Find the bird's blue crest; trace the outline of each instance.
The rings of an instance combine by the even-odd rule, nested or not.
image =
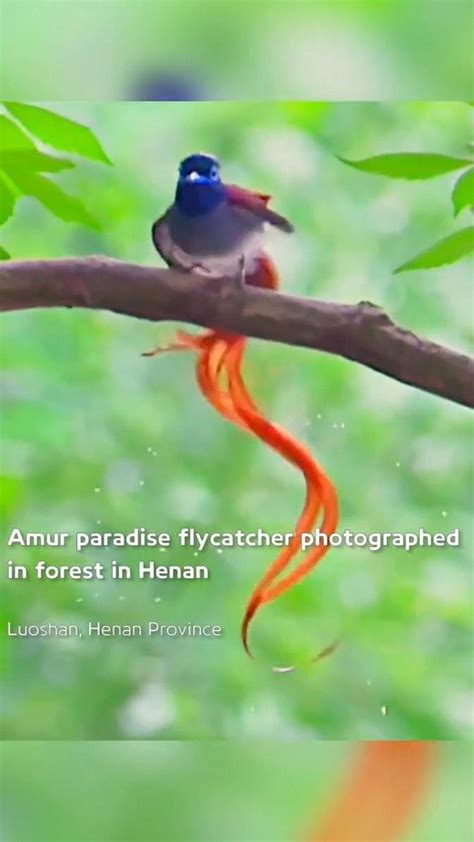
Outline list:
[[[213,210],[225,200],[225,188],[220,179],[219,162],[214,156],[203,153],[194,153],[183,160],[179,167],[179,175],[175,199],[175,203],[180,212],[185,216],[194,217],[203,215]]]
[[[217,176],[219,173],[219,162],[214,156],[204,153],[193,153],[184,159],[180,164],[179,169],[179,173],[181,177],[185,177],[194,172],[203,177],[210,177],[212,172],[216,172]]]

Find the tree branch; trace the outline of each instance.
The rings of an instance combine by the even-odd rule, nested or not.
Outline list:
[[[0,311],[64,306],[101,309],[152,321],[174,320],[332,353],[362,364],[397,380],[463,405],[474,408],[474,359],[429,341],[395,325],[383,310],[368,302],[345,305],[295,297],[254,288],[240,289],[233,279],[211,279],[174,270],[147,267],[100,258],[93,258],[3,262],[0,266]]]

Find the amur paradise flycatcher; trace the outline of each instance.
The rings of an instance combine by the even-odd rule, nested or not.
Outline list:
[[[219,161],[210,154],[194,153],[180,163],[174,202],[153,225],[152,234],[154,245],[168,266],[217,279],[232,277],[239,283],[276,291],[279,286],[278,270],[264,249],[265,226],[269,225],[289,234],[295,229],[287,219],[269,207],[271,196],[222,182]],[[282,428],[268,420],[260,410],[246,387],[242,373],[243,356],[247,341],[245,336],[211,330],[198,335],[179,332],[176,341],[146,354],[151,356],[169,350],[191,350],[197,353],[196,379],[203,396],[222,416],[264,443],[297,468],[303,475],[306,489],[305,500],[291,540],[280,552],[252,591],[242,620],[241,635],[246,652],[251,656],[248,638],[250,622],[261,606],[276,599],[308,574],[328,551],[329,541],[315,545],[290,571],[290,564],[299,551],[301,533],[312,531],[318,525],[321,532],[328,536],[335,532],[338,521],[338,503],[335,488],[307,448]],[[337,644],[332,644],[320,652],[314,661],[331,653]]]

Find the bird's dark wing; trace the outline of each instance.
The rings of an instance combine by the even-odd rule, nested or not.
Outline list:
[[[179,268],[188,268],[192,264],[191,260],[186,262],[184,253],[174,243],[170,234],[169,223],[169,216],[170,208],[152,225],[152,239],[156,249],[168,266]]]
[[[286,218],[267,207],[271,197],[269,195],[250,191],[235,185],[225,185],[225,187],[229,204],[237,206],[253,214],[264,221],[288,233],[294,232],[294,227]]]

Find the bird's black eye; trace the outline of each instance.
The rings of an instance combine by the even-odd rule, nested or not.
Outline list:
[[[219,176],[219,172],[218,167],[214,165],[211,169],[210,172],[210,178],[213,180],[217,180]]]

